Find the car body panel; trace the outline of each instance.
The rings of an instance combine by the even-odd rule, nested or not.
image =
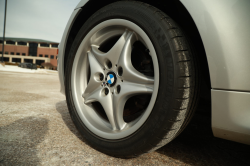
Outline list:
[[[250,111],[247,110],[250,106],[247,101],[250,99],[250,84],[248,83],[250,80],[250,64],[249,66],[250,58],[250,35],[249,31],[250,27],[250,0],[181,0],[180,0],[192,17],[196,25],[202,40],[205,49],[209,67],[212,90],[212,127],[214,136],[239,142],[249,144],[250,125],[247,121],[250,117]],[[89,1],[87,0],[81,0],[72,14],[65,29],[59,48],[59,55],[58,67],[61,86],[61,92],[65,95],[64,78],[64,54],[67,40],[72,24],[84,5]],[[235,114],[235,118],[231,116]]]
[[[212,116],[212,120],[213,132],[215,136],[226,139],[247,144],[250,144],[250,93],[246,92],[229,91],[219,90],[212,90],[212,111],[213,109]]]
[[[250,90],[250,73],[249,75],[250,67],[250,35],[249,31],[250,27],[250,0],[189,0],[180,0],[189,12],[197,27],[204,45],[207,57],[209,67],[212,90],[212,127],[214,136],[243,143],[250,144],[250,93],[248,93]]]
[[[250,35],[249,31],[250,27],[250,0],[182,0],[181,1],[192,17],[198,29],[204,45],[207,57],[210,73],[211,85],[213,89],[235,90],[244,91],[250,91],[250,73],[249,75],[250,67],[249,63],[250,61]]]
[[[76,7],[75,10],[82,7],[83,6],[89,1],[87,0],[81,0]]]
[[[71,28],[74,22],[74,21],[81,10],[80,8],[74,10],[69,19],[63,34],[61,41],[59,45],[58,58],[58,68],[60,84],[61,84],[60,91],[63,94],[65,94],[64,77],[64,61],[65,49],[67,42],[68,35]]]

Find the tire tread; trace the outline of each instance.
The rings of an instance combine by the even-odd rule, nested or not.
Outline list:
[[[165,145],[174,139],[186,126],[190,120],[195,110],[196,102],[197,104],[199,90],[195,90],[198,86],[198,80],[197,74],[193,67],[198,65],[193,62],[194,60],[193,55],[194,57],[193,51],[188,44],[188,40],[183,32],[176,22],[168,16],[163,12],[153,6],[142,2],[134,1],[119,1],[111,4],[108,6],[112,7],[117,4],[120,3],[126,4],[131,2],[150,12],[150,14],[154,15],[161,24],[161,25],[167,30],[163,32],[155,28],[154,24],[150,25],[155,29],[155,32],[158,36],[159,40],[163,40],[161,48],[167,47],[167,40],[161,36],[168,35],[174,48],[176,61],[176,71],[178,71],[177,80],[174,84],[168,83],[170,87],[173,86],[176,90],[175,97],[173,105],[173,109],[171,112],[171,117],[165,121],[165,125],[170,127],[162,127],[161,130],[162,135],[155,134],[154,129],[159,128],[158,119],[162,120],[166,115],[166,111],[155,120],[153,126],[156,126],[149,131],[148,130],[149,135],[152,140],[158,140],[153,142],[148,143],[148,140],[141,140],[141,147],[147,147],[147,150],[137,150],[137,152],[130,155],[123,156],[123,155],[116,154],[110,150],[108,154],[115,157],[126,158],[133,158],[143,154],[151,152]],[[92,20],[99,15],[106,12],[105,7],[97,12],[91,16],[90,20]],[[162,109],[168,108],[167,104],[168,102],[162,103]],[[169,95],[164,98],[165,101],[170,101]],[[94,148],[98,149],[95,145],[88,142]],[[76,119],[71,115],[73,122]],[[172,91],[172,89],[167,89],[168,91]],[[170,63],[165,65],[171,65]],[[171,74],[171,71],[168,72]]]

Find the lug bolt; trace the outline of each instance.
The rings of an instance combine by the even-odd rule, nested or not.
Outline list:
[[[102,81],[104,77],[103,74],[100,74],[99,77],[100,81]]]
[[[119,84],[116,88],[117,93],[119,94],[121,89],[121,86]]]
[[[122,76],[123,72],[123,71],[122,67],[119,67],[118,70],[118,75],[121,76]]]
[[[106,66],[109,70],[110,69],[112,68],[112,64],[111,61],[107,60],[106,62]]]
[[[105,91],[105,95],[108,95],[109,91],[106,87]]]

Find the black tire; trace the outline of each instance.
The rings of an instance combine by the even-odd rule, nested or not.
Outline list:
[[[189,44],[185,35],[178,25],[168,16],[157,8],[144,3],[133,1],[119,1],[104,7],[91,16],[83,25],[74,41],[68,58],[65,76],[66,94],[68,108],[72,119],[78,130],[86,142],[95,149],[111,156],[126,158],[135,157],[144,153],[153,151],[163,146],[173,140],[186,126],[190,120],[195,110],[197,104],[199,88],[197,60],[194,53]],[[155,48],[159,62],[160,76],[160,81],[158,95],[153,110],[145,123],[133,134],[125,138],[117,140],[109,140],[101,138],[90,132],[80,119],[77,113],[73,100],[71,90],[71,72],[75,54],[84,36],[96,25],[106,20],[115,18],[121,18],[131,21],[141,27],[147,34],[151,40]]]

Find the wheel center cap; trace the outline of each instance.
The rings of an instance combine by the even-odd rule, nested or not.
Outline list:
[[[116,76],[114,72],[108,72],[107,75],[106,80],[108,85],[112,87],[113,86],[115,85],[117,77],[116,79]]]

